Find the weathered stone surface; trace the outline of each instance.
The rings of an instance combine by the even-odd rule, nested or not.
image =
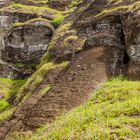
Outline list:
[[[67,10],[69,7],[69,5],[72,0],[60,0],[62,1],[54,0],[49,0],[49,5],[52,9],[53,8],[60,10]]]
[[[0,8],[1,8],[5,6],[7,6],[13,2],[10,0],[0,0]]]
[[[14,78],[14,73],[15,75],[15,78],[29,75],[33,72],[32,68],[32,64],[38,64],[40,61],[40,59],[45,52],[47,51],[48,45],[52,36],[54,29],[47,21],[36,21],[17,27],[13,27],[5,37],[4,42],[1,38],[1,44],[3,44],[3,47],[1,47],[1,59],[6,62],[11,63],[16,66],[15,67],[16,70],[17,68],[20,72],[21,76],[19,74],[15,74],[16,73],[12,71],[14,70],[9,69],[8,72],[5,68],[5,71],[3,68],[1,69],[1,73],[0,75],[6,77],[6,75],[9,77]],[[20,69],[15,65],[26,65],[21,68]],[[8,76],[12,74],[12,76]],[[1,67],[6,67],[4,66],[6,65],[3,66]]]
[[[8,29],[8,28],[11,24],[11,18],[9,16],[3,15],[4,16],[0,15],[0,28],[4,29]]]
[[[5,77],[10,78],[18,78],[18,77],[22,78],[21,74],[18,69],[14,68],[15,67],[5,62],[1,61],[0,62],[0,77],[7,78]]]
[[[38,21],[27,25],[19,26],[21,27],[13,28],[10,32],[5,38],[5,47],[2,51],[2,59],[8,62],[16,63],[20,62],[21,63],[38,63],[40,59],[40,58],[46,51],[52,35],[53,33],[53,27],[44,21]]]
[[[34,18],[38,17],[35,15],[29,14],[31,13],[27,13],[13,12],[0,12],[0,27],[3,28],[9,29],[14,23],[19,22],[25,22],[33,18]]]
[[[140,79],[140,27],[139,25],[140,21],[139,16],[140,18],[140,10],[136,11],[138,12],[131,12],[127,15],[129,16],[125,16],[124,21],[124,25],[125,41],[126,49],[130,59],[129,67],[128,72],[128,76],[132,79],[136,79],[136,80]]]
[[[131,78],[132,78],[134,74],[134,79],[140,79],[139,74],[140,64],[139,66],[140,58],[140,44],[139,46],[140,40],[140,33],[139,35],[140,29],[139,23],[140,11],[139,13],[140,8],[138,6],[137,10],[127,11],[126,10],[128,5],[133,7],[134,2],[126,1],[116,4],[112,4],[107,1],[96,0],[91,4],[90,4],[86,7],[84,4],[80,7],[83,12],[79,12],[80,10],[70,16],[65,23],[66,24],[72,20],[73,20],[73,23],[69,29],[67,29],[66,33],[62,36],[56,40],[56,44],[52,49],[51,47],[50,52],[54,58],[52,59],[68,58],[65,56],[70,54],[74,54],[79,51],[76,49],[71,49],[73,48],[77,48],[77,46],[82,49],[83,48],[87,48],[89,49],[93,47],[108,47],[108,52],[111,52],[112,55],[108,55],[107,71],[110,71],[110,76],[118,74],[122,74],[127,75]],[[65,38],[67,38],[72,34],[67,34],[67,32],[71,32],[72,30],[76,30],[77,34],[73,34],[79,38],[85,38],[85,42],[84,45],[75,45],[71,48],[66,47],[64,52],[63,47],[63,46]],[[132,72],[132,68],[136,63],[136,71]],[[121,9],[119,10],[115,9],[115,8],[113,10],[113,7],[118,7]],[[87,1],[83,3],[91,3],[87,0]],[[127,7],[125,8],[121,7],[122,5]],[[59,43],[61,39],[62,43]],[[102,12],[103,9],[107,9],[103,11]],[[119,71],[118,73],[118,68],[120,69]],[[137,74],[137,78],[136,77],[136,72]],[[131,75],[130,73],[131,70]]]

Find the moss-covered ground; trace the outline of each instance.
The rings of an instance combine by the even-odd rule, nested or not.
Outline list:
[[[0,121],[6,118],[8,114],[9,115],[13,109],[11,109],[12,105],[9,103],[9,99],[13,96],[16,96],[17,92],[20,88],[25,82],[27,80],[14,80],[6,78],[0,78]]]

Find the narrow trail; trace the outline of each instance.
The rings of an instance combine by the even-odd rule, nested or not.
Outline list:
[[[17,130],[22,132],[30,130],[33,130],[42,125],[48,122],[54,121],[55,117],[56,117],[65,112],[69,111],[74,108],[84,103],[89,99],[90,99],[93,94],[94,90],[98,87],[97,86],[107,79],[106,71],[105,54],[104,56],[105,48],[106,47],[96,47],[79,53],[75,56],[67,70],[63,73],[60,79],[53,85],[51,90],[46,94],[42,96],[38,94],[33,94],[23,105],[24,110],[21,106],[22,113],[21,116],[18,116],[20,111],[19,112],[15,112],[13,120],[10,120],[9,124],[15,124],[8,127],[10,128],[8,131],[6,135],[8,135],[12,132]],[[38,88],[40,89],[44,87],[47,86],[45,82]],[[6,139],[8,139],[7,136]]]

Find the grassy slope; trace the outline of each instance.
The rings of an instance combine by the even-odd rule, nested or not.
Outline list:
[[[88,139],[99,140],[113,140],[130,138],[135,139],[140,138],[139,132],[140,132],[140,96],[140,81],[134,82],[120,79],[116,78],[104,84],[101,89],[98,90],[93,96],[92,100],[70,112],[57,119],[55,122],[49,125],[46,125],[37,130],[37,131],[30,139],[38,139],[38,138],[47,140],[50,139],[55,139],[59,140],[68,139],[74,139],[78,140],[85,139],[90,140]],[[24,137],[23,139],[28,139]]]
[[[0,97],[1,95],[0,104],[0,121],[7,118],[7,114],[9,117],[9,114],[13,112],[9,111],[11,110],[10,107],[11,105],[9,104],[7,100],[12,96],[16,94],[20,87],[24,84],[26,80],[14,80],[6,78],[0,78]],[[6,110],[7,108],[8,110]],[[3,111],[4,110],[6,111]]]

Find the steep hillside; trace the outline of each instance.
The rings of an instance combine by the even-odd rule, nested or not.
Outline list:
[[[0,99],[0,106],[3,110],[0,110],[0,139],[10,140],[14,136],[20,134],[27,134],[32,135],[33,131],[47,123],[48,125],[46,130],[47,134],[44,139],[78,139],[89,136],[82,133],[82,129],[86,134],[88,130],[87,125],[91,124],[91,132],[95,131],[93,138],[102,139],[106,138],[111,139],[140,138],[137,134],[139,130],[136,124],[139,120],[139,103],[138,99],[139,93],[139,82],[125,81],[114,81],[109,82],[103,86],[103,90],[99,90],[92,101],[79,108],[79,115],[83,116],[86,111],[85,107],[87,106],[87,117],[91,118],[90,113],[93,114],[92,119],[95,118],[95,124],[93,121],[85,123],[79,120],[75,120],[74,116],[77,111],[73,111],[57,121],[56,118],[62,114],[72,110],[80,105],[85,103],[92,98],[92,93],[105,81],[115,76],[124,75],[130,80],[140,80],[140,28],[139,24],[140,20],[140,4],[139,0],[93,0],[59,0],[15,0],[11,1],[3,1],[0,5],[1,7],[0,12],[0,77],[4,77],[0,81],[0,87],[5,82],[9,83],[2,88]],[[63,120],[65,120],[66,127],[62,128]],[[133,104],[125,110],[122,106],[127,106]],[[114,116],[122,113],[125,116]],[[129,91],[134,88],[134,94]],[[79,123],[82,127],[77,128]],[[101,134],[105,127],[106,131]],[[100,120],[102,126],[98,125]],[[120,87],[120,85],[125,87],[125,89]],[[134,126],[130,124],[132,120]],[[92,129],[96,125],[97,129]],[[69,118],[72,123],[70,126]],[[76,130],[72,132],[75,126]],[[36,140],[38,136],[35,134]],[[110,109],[115,112],[110,112]]]
[[[116,78],[102,85],[101,88],[97,89],[96,93],[93,93],[92,99],[85,104],[73,110],[59,118],[55,122],[46,125],[36,130],[35,134],[29,133],[26,134],[18,133],[13,134],[13,139],[20,139],[20,140],[24,139],[28,140],[47,139],[55,139],[59,140],[68,139],[74,139],[79,140],[83,139],[104,140],[114,140],[129,139],[136,140],[140,138],[140,132],[139,134],[140,126],[140,121],[139,117],[140,113],[140,95],[139,97],[140,89],[140,82],[135,82],[124,80],[121,78]]]

